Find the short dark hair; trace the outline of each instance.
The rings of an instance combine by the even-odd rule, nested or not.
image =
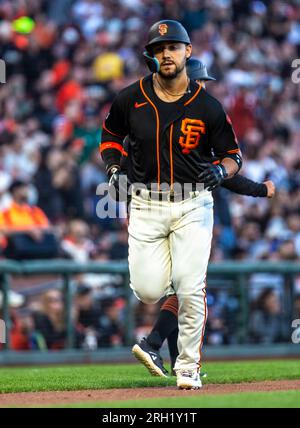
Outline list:
[[[90,294],[92,290],[91,289],[90,287],[84,284],[80,284],[77,289],[77,293],[76,291],[77,296],[84,296]]]
[[[9,192],[12,194],[18,189],[22,187],[27,187],[28,185],[28,183],[24,181],[20,180],[14,180],[10,186],[9,188]]]

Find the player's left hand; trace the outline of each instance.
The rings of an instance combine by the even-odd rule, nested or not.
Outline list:
[[[228,175],[225,168],[222,164],[214,165],[204,163],[200,165],[203,169],[199,176],[198,175],[199,182],[204,184],[204,188],[210,191],[211,191],[220,185]]]
[[[270,180],[268,180],[263,183],[267,188],[267,197],[269,198],[273,198],[275,194],[276,190],[275,184]]]

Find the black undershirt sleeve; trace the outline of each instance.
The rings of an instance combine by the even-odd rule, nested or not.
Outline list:
[[[255,182],[241,175],[237,174],[237,175],[229,179],[223,180],[222,186],[231,191],[238,194],[242,195],[246,195],[254,197],[267,197],[267,188],[265,184]]]

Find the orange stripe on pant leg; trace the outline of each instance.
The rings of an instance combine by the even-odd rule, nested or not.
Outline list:
[[[203,291],[204,293],[204,311],[205,309],[203,325],[202,329],[200,342],[199,349],[199,360],[198,364],[200,370],[201,367],[202,351],[202,349],[204,338],[205,329],[207,318],[207,303],[206,288],[207,284],[205,280],[205,286]]]

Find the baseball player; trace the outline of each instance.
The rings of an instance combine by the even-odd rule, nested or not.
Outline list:
[[[167,377],[168,373],[163,364],[163,360],[159,351],[165,339],[167,339],[170,354],[171,368],[175,366],[176,359],[178,355],[177,341],[178,339],[178,300],[176,294],[168,297],[165,301],[162,306],[156,323],[148,337],[141,340],[139,344],[135,344],[132,349],[134,355],[149,371],[152,375],[156,376]],[[224,181],[221,186],[229,190],[238,194],[255,197],[265,197],[272,198],[275,193],[275,184],[271,181],[266,181],[263,183],[257,183],[238,174],[232,178]],[[209,76],[205,65],[200,61],[192,57],[188,62],[186,67],[189,78],[204,86],[206,81],[211,81],[215,80],[213,77]],[[124,168],[127,172],[126,166],[124,161]]]
[[[170,20],[156,22],[150,29],[145,56],[152,73],[121,91],[114,101],[109,114],[104,123],[100,150],[105,163],[110,185],[118,189],[120,178],[120,160],[124,152],[123,141],[126,136],[130,136],[130,163],[129,180],[133,183],[131,207],[129,222],[129,259],[130,285],[137,297],[145,303],[155,303],[164,296],[176,292],[178,300],[178,348],[179,354],[174,368],[177,376],[177,386],[181,389],[197,389],[202,386],[199,373],[204,331],[207,313],[205,282],[211,243],[213,223],[213,200],[211,191],[236,174],[242,166],[241,155],[231,122],[218,101],[207,93],[204,88],[188,78],[186,71],[186,62],[191,56],[192,46],[187,32],[179,22]],[[205,157],[213,154],[219,160],[219,164],[204,162]]]

